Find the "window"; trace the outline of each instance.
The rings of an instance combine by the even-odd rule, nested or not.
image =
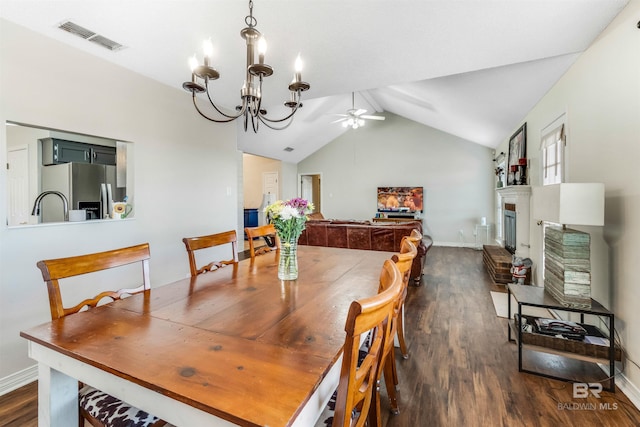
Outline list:
[[[565,137],[565,125],[563,123],[558,126],[552,128],[549,132],[543,133],[541,145],[542,183],[544,185],[556,184],[563,182],[563,172]]]
[[[565,126],[565,115],[564,113],[542,130],[541,147],[542,185],[558,184],[564,182],[565,167],[565,147],[566,143]],[[542,266],[546,265],[545,253],[546,235],[547,228],[553,224],[547,222],[543,222],[541,231],[542,235],[541,258]],[[542,268],[541,275],[544,284],[545,279],[545,268]]]

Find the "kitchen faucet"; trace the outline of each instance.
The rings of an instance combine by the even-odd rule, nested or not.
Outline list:
[[[38,195],[34,203],[34,205],[31,215],[39,215],[40,213],[41,202],[44,197],[50,194],[54,194],[61,198],[63,203],[64,217],[64,221],[69,221],[68,206],[68,201],[65,195],[58,191],[44,191]]]

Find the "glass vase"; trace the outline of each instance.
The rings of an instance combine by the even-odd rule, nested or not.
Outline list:
[[[298,276],[297,249],[297,238],[293,238],[288,240],[281,240],[281,246],[278,267],[278,278],[281,280],[296,280]]]

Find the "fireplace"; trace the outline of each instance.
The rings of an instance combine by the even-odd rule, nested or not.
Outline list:
[[[503,211],[502,215],[503,223],[501,228],[502,234],[499,239],[502,246],[509,252],[519,257],[525,258],[529,257],[530,227],[530,203],[531,187],[527,185],[513,185],[497,189],[499,200],[499,204]]]
[[[516,234],[516,209],[514,204],[509,203],[505,203],[504,212],[504,246],[511,254],[515,254],[516,252],[517,237]]]

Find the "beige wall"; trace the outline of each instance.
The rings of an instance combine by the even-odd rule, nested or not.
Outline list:
[[[281,161],[249,154],[243,154],[243,169],[244,207],[248,209],[260,208],[263,198],[263,174],[269,172],[274,172],[278,174],[278,197],[282,197],[282,174]]]
[[[28,358],[26,341],[18,336],[20,331],[47,321],[50,317],[46,289],[36,264],[37,260],[99,251],[145,242],[151,245],[151,286],[159,286],[187,276],[190,270],[181,237],[238,228],[239,157],[236,147],[236,129],[234,125],[213,125],[195,114],[188,94],[179,87],[168,87],[0,19],[0,165],[6,162],[6,135],[3,125],[7,120],[132,142],[135,146],[135,219],[122,221],[6,228],[6,196],[0,197],[0,332],[0,386],[7,377],[15,377],[35,363]],[[6,189],[6,169],[0,167],[0,188]]]
[[[541,185],[540,172],[540,131],[562,113],[567,114],[567,182],[601,182],[605,184],[605,227],[573,227],[591,233],[592,296],[615,313],[617,330],[630,359],[640,364],[640,288],[635,270],[640,254],[640,177],[635,170],[640,154],[640,30],[636,27],[640,14],[640,1],[632,0],[623,11],[525,118],[528,129],[528,155],[531,160],[531,185]],[[541,231],[532,218],[531,227],[531,253],[536,267],[541,263]],[[623,378],[634,384],[629,387],[637,393],[640,385],[640,370],[632,363],[627,362]],[[497,151],[506,151],[506,140]],[[537,270],[536,279],[541,286],[540,274]]]

